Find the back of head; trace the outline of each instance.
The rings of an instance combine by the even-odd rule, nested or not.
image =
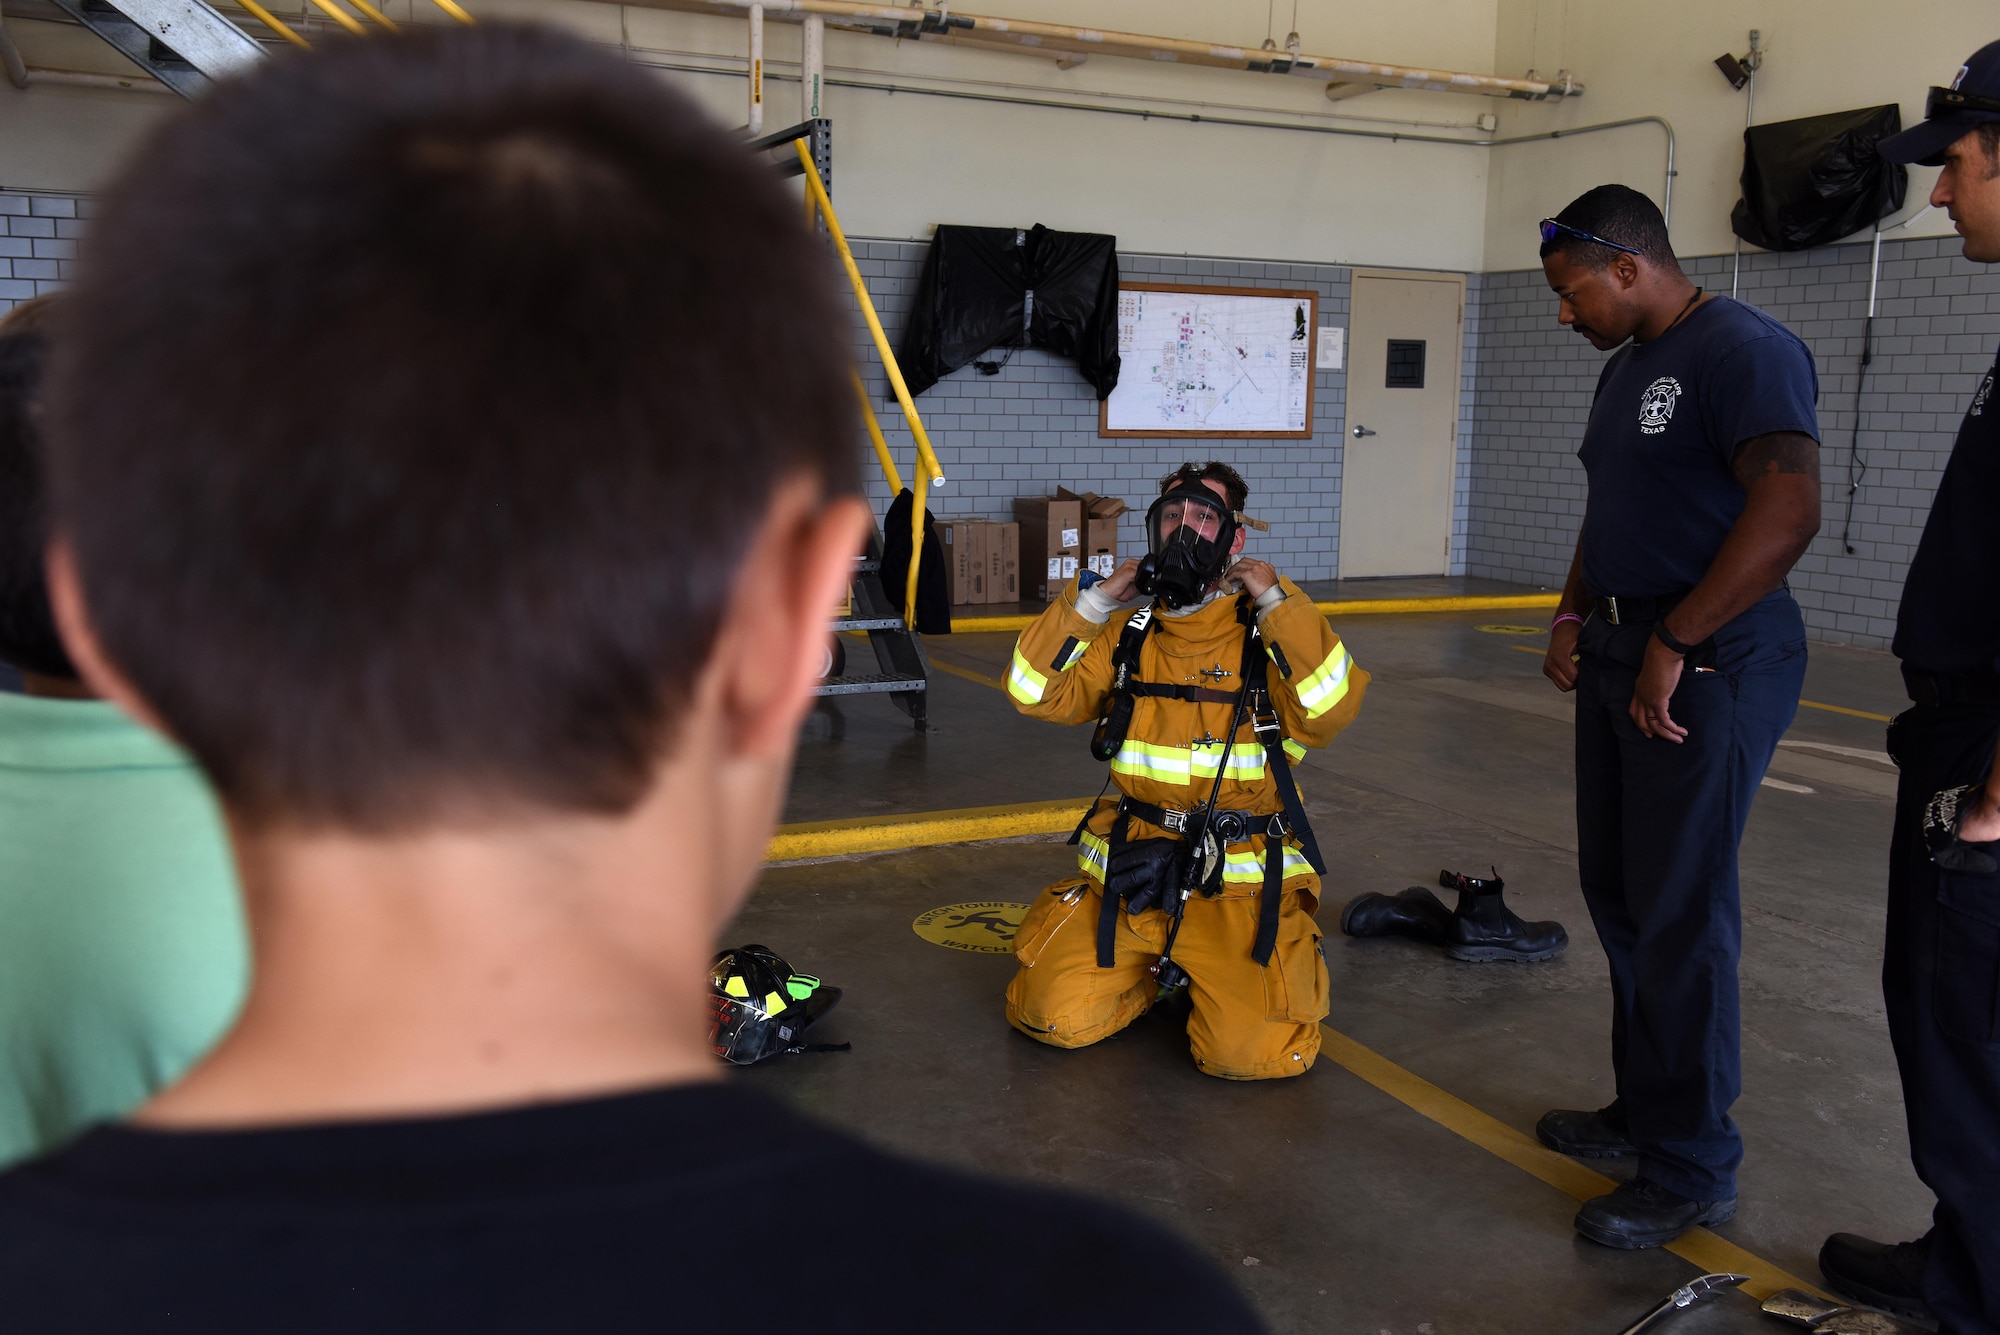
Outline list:
[[[712,643],[739,563],[779,482],[807,474],[835,493],[857,487],[848,337],[823,253],[771,172],[654,76],[549,28],[493,24],[342,42],[273,57],[184,110],[146,143],[94,222],[48,392],[54,506],[104,651],[200,762],[240,820],[384,831],[532,806],[601,814],[624,811],[646,791]]]
[[[46,536],[46,499],[39,445],[40,396],[54,297],[39,297],[19,305],[0,319],[0,661],[20,670],[51,677],[72,678],[76,675],[51,618],[43,565]]]
[[[1624,252],[1574,234],[1580,232],[1633,249],[1642,260],[1672,273],[1681,272],[1672,248],[1663,214],[1648,196],[1625,185],[1607,184],[1585,192],[1557,214],[1554,221],[1575,232],[1560,232],[1542,243],[1539,254],[1543,260],[1556,253],[1593,272],[1603,269]]]

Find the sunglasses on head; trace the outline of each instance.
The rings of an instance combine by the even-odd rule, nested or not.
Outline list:
[[[1553,242],[1560,236],[1566,236],[1609,247],[1620,252],[1637,255],[1642,253],[1639,249],[1603,238],[1587,231],[1559,222],[1551,217],[1540,221],[1540,233],[1543,244]]]
[[[1926,104],[1925,117],[1930,120],[1946,119],[1959,112],[1972,111],[2000,113],[2000,99],[1979,96],[1941,87],[1932,87],[1929,91]]]

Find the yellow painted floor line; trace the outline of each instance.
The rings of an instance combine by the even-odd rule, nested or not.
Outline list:
[[[1847,707],[1811,701],[1802,699],[1799,703],[1803,707],[1872,720],[1886,723],[1892,721],[1891,716]]]
[[[1004,684],[1000,679],[941,660],[933,654],[930,659],[932,667],[947,674],[995,689],[1004,690]]]
[[[870,817],[780,826],[767,850],[767,862],[908,849],[981,840],[1067,832],[1073,829],[1092,799],[1076,798],[1052,801]]]
[[[1538,1141],[1476,1108],[1324,1024],[1322,1054],[1421,1115],[1527,1173],[1582,1202],[1615,1189],[1617,1182],[1541,1145]],[[1708,1273],[1726,1271],[1750,1275],[1742,1290],[1760,1302],[1781,1288],[1798,1288],[1817,1293],[1816,1287],[1703,1228],[1697,1228],[1664,1248]]]
[[[1314,606],[1324,614],[1372,615],[1450,612],[1454,611],[1553,608],[1559,603],[1559,595],[1554,593],[1470,595],[1407,598],[1355,599],[1317,601]],[[1033,615],[953,617],[953,633],[1019,632],[1038,618]]]

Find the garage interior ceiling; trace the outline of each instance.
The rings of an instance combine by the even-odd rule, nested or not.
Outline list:
[[[1302,77],[1321,82],[1336,100],[1383,88],[1405,88],[1537,101],[1579,96],[1585,87],[1569,76],[1553,82],[1428,69],[1277,50],[1261,50],[1189,40],[971,14],[949,8],[856,3],[851,0],[626,0],[641,7],[745,18],[757,7],[765,17],[796,23],[816,16],[838,29],[900,40],[933,41],[1054,56],[1108,56]]]

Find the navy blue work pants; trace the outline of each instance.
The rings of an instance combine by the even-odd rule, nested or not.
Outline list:
[[[1931,864],[1922,832],[1923,808],[1935,792],[1985,781],[2000,731],[2000,705],[1911,708],[1889,728],[1888,747],[1901,769],[1891,855],[1883,984],[1887,1015],[1903,1084],[1912,1156],[1918,1174],[1937,1196],[1933,1247],[1925,1279],[1926,1296],[1946,1335],[1993,1335],[2000,1330],[2000,876],[1947,872]]]
[[[1788,591],[1762,600],[1715,634],[1712,651],[1693,654],[1670,701],[1670,716],[1690,734],[1679,744],[1641,734],[1628,712],[1652,625],[1610,625],[1593,616],[1580,634],[1575,753],[1580,877],[1584,896],[1610,966],[1613,1003],[1613,1060],[1619,1106],[1641,1158],[1641,1175],[1690,1199],[1733,1198],[1743,1141],[1729,1114],[1741,1086],[1738,978],[1741,932],[1737,854],[1752,802],[1775,747],[1795,716],[1806,664],[1803,618]]]

